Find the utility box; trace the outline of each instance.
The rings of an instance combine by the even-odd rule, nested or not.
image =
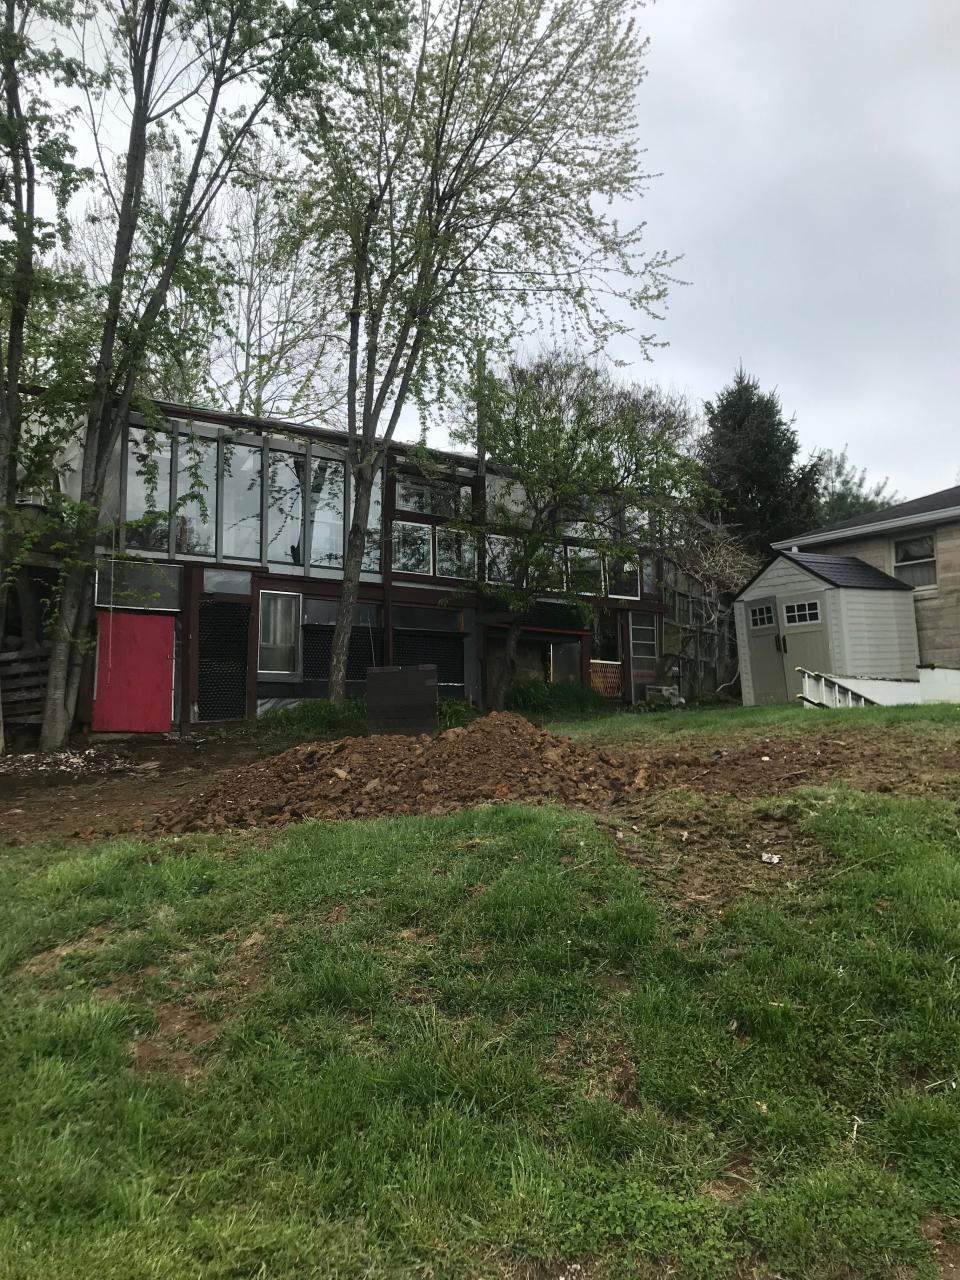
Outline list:
[[[438,714],[438,668],[434,663],[400,667],[372,667],[367,669],[367,715],[368,731],[373,734],[400,735],[437,734],[439,729]]]

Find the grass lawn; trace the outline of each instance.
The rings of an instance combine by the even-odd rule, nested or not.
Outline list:
[[[710,911],[665,892],[588,814],[514,807],[380,822],[310,823],[267,834],[116,841],[93,847],[22,846],[0,853],[0,1277],[82,1280],[216,1278],[524,1277],[528,1280],[614,1280],[618,1277],[890,1277],[933,1280],[960,1258],[960,873],[957,801],[948,796],[871,795],[828,785],[744,803],[784,818],[822,857],[811,874]],[[819,715],[783,710],[618,717],[564,728],[591,736],[796,732]],[[917,733],[945,734],[960,714],[939,709],[867,712],[862,724],[916,722]],[[633,838],[654,858],[664,852],[660,831],[640,825]]]

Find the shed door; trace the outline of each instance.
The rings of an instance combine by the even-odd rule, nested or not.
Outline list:
[[[792,701],[802,692],[802,679],[796,668],[801,667],[814,672],[831,673],[832,669],[827,635],[824,594],[815,591],[802,594],[793,594],[779,597],[781,641],[788,693]]]
[[[751,670],[756,704],[766,704],[786,701],[788,696],[781,645],[776,597],[770,597],[745,601]]]

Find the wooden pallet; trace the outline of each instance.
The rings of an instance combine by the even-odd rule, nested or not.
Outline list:
[[[49,669],[49,649],[41,648],[28,653],[18,650],[0,653],[0,698],[4,723],[13,724],[37,724],[41,722]]]

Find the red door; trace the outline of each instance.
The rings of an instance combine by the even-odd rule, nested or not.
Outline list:
[[[175,618],[166,614],[142,614],[102,611],[97,612],[98,635],[95,695],[92,714],[92,729],[96,732],[167,732],[171,727],[174,660]]]

